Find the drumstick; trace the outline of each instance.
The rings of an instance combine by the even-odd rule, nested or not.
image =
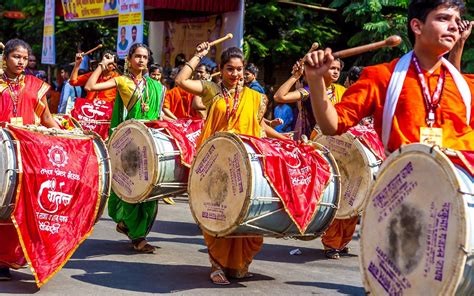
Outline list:
[[[401,37],[396,35],[392,35],[394,36],[391,36],[385,40],[369,44],[348,49],[336,52],[332,54],[335,58],[344,58],[352,56],[361,54],[366,52],[371,51],[385,47],[394,47],[399,45],[402,41]]]
[[[0,50],[3,50],[5,46],[4,45],[1,41],[0,43]]]
[[[309,51],[306,53],[310,53],[318,49],[319,45],[317,42],[314,42],[311,47]]]
[[[232,39],[233,38],[233,34],[229,33],[225,36],[220,38],[209,43],[209,47],[211,47],[225,41],[229,39]]]
[[[98,49],[102,48],[103,46],[104,45],[100,44],[99,45],[82,54],[84,56],[89,54],[93,52]]]
[[[216,72],[212,74],[211,75],[210,77],[212,78],[221,74],[221,72]]]

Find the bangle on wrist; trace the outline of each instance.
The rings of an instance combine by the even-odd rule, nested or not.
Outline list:
[[[186,61],[185,66],[188,66],[192,71],[193,72],[194,72],[194,68],[187,62]]]
[[[200,58],[198,59],[201,61],[203,57],[197,54],[194,54],[194,57]]]

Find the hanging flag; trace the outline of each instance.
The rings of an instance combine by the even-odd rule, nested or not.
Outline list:
[[[134,44],[143,42],[143,34],[144,12],[144,4],[143,0],[119,0],[119,16],[118,27],[117,50],[118,57],[122,59],[126,57],[128,53],[129,48]]]
[[[56,63],[55,32],[54,28],[55,24],[54,22],[55,14],[55,7],[54,0],[45,0],[44,28],[43,33],[43,41],[41,61],[42,64],[48,64],[53,65]]]

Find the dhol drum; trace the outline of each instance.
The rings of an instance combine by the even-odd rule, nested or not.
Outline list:
[[[0,185],[2,190],[0,194],[0,220],[8,220],[14,209],[15,197],[17,189],[19,177],[18,168],[18,162],[21,157],[18,153],[16,142],[13,138],[7,127],[0,129],[0,136],[2,141],[0,147],[0,170],[5,173],[0,174]],[[110,169],[111,168],[110,161],[105,144],[97,134],[90,132],[88,134],[93,137],[94,147],[98,158],[99,168],[99,174],[101,178],[100,201],[98,213],[96,219],[96,224],[103,213],[110,191],[111,186]],[[50,135],[61,137],[66,137],[70,135],[83,135],[86,134],[77,129],[69,131],[53,129],[49,129],[42,127],[30,126],[30,130]]]
[[[342,188],[340,205],[335,218],[342,219],[347,219],[359,215],[365,205],[367,199],[367,195],[382,161],[374,152],[370,149],[357,137],[351,131],[339,136],[327,136],[320,134],[314,140],[329,149],[337,162],[341,176],[341,182]]]
[[[262,235],[275,237],[300,236],[298,229],[285,210],[283,204],[263,174],[261,157],[251,145],[241,140],[238,135],[230,133],[216,133],[201,146],[191,168],[188,187],[189,201],[194,219],[203,230],[218,237],[248,235]],[[324,191],[313,219],[310,223],[305,234],[312,237],[320,235],[325,231],[334,218],[340,196],[340,185],[338,168],[329,151],[317,150],[328,162],[331,168],[331,174],[330,181]]]
[[[360,248],[361,252],[360,261],[366,290],[375,295],[474,295],[474,271],[473,267],[474,235],[474,177],[460,166],[454,165],[448,157],[439,148],[418,144],[410,144],[391,154],[383,164],[371,189],[362,220]]]
[[[155,129],[147,127],[143,122],[136,120],[129,120],[120,124],[114,131],[109,140],[108,146],[112,165],[112,188],[119,198],[129,203],[137,203],[154,200],[174,194],[178,194],[186,192],[189,169],[182,165],[180,159],[180,152],[174,140],[160,129]]]

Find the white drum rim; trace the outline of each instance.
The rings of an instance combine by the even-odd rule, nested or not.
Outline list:
[[[123,128],[130,125],[136,127],[136,129],[143,132],[144,137],[146,137],[149,142],[153,143],[153,136],[150,130],[144,123],[149,121],[131,119],[123,122],[116,127],[112,134],[109,138],[107,148],[109,150],[112,144],[114,137],[116,137],[119,131]],[[119,198],[128,203],[135,204],[142,202],[150,195],[153,190],[153,186],[149,186],[142,194],[138,195],[134,199],[130,199],[130,197],[124,196],[116,190],[117,188],[114,182],[111,182],[111,187],[114,192]],[[150,180],[150,184],[156,184],[158,178],[157,161],[156,157],[152,162],[152,170],[153,172],[152,177]],[[153,155],[157,155],[158,153],[155,145],[151,145]]]
[[[397,150],[390,154],[388,158],[384,161],[377,174],[375,182],[372,185],[368,197],[372,197],[376,188],[376,180],[389,173],[394,161],[403,153],[412,152],[432,155],[447,175],[454,186],[460,189],[460,183],[456,173],[456,169],[454,165],[438,146],[429,146],[418,142],[413,144],[403,145]],[[455,293],[457,287],[461,280],[463,275],[468,254],[461,249],[466,249],[469,239],[468,234],[470,230],[466,218],[467,212],[462,198],[463,194],[459,192],[455,194],[461,198],[455,200],[459,212],[460,228],[457,234],[456,238],[461,244],[455,260],[456,264],[459,268],[455,271],[443,285],[439,295],[450,295]],[[364,232],[364,226],[366,222],[366,215],[362,215],[360,234],[360,242],[361,248],[359,258],[359,265],[362,275],[363,283],[366,291],[370,292],[374,291],[369,280],[368,267],[365,263],[366,254],[362,248],[362,244],[365,239]],[[366,207],[370,204],[367,201]]]
[[[248,152],[245,148],[244,143],[235,133],[229,132],[216,132],[203,143],[199,148],[193,161],[189,174],[189,179],[190,181],[193,174],[195,165],[197,160],[197,156],[206,145],[217,138],[225,137],[236,143],[236,147],[242,154],[244,158],[243,162],[246,168],[246,176],[249,180],[247,189],[244,198],[244,202],[237,218],[232,225],[218,232],[207,228],[204,224],[199,221],[196,215],[192,200],[193,196],[191,193],[191,188],[192,182],[189,181],[187,189],[189,200],[189,204],[193,218],[198,226],[207,233],[217,237],[224,237],[234,232],[244,220],[250,208],[252,194],[254,185],[252,169]]]
[[[366,166],[363,171],[364,177],[368,182],[368,186],[364,200],[356,207],[352,207],[352,209],[342,213],[339,211],[340,207],[338,205],[338,210],[335,217],[337,219],[349,219],[356,216],[360,215],[367,204],[368,200],[369,193],[374,181],[371,171],[370,162],[368,156],[363,152],[368,151],[373,154],[374,154],[371,150],[366,147],[359,139],[359,138],[349,132],[340,135],[332,136],[328,136],[323,134],[319,134],[313,141],[323,146],[329,150],[325,145],[316,141],[324,137],[337,137],[337,136],[345,138],[351,142],[353,146],[354,145]],[[338,166],[338,171],[341,180],[340,185],[340,203],[342,199],[342,177]],[[336,165],[339,166],[337,163],[337,161],[331,153],[331,155],[336,161]]]

